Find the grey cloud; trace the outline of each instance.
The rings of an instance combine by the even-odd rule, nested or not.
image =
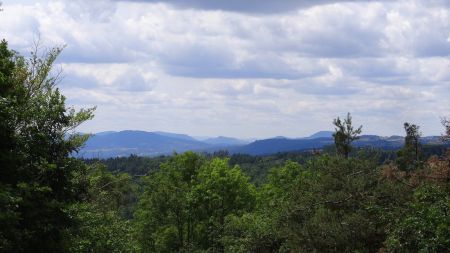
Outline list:
[[[380,57],[386,54],[386,50],[382,48],[380,43],[384,37],[383,27],[386,22],[383,9],[375,7],[375,11],[361,5],[355,4],[351,6],[328,6],[312,10],[306,10],[296,13],[280,16],[262,17],[253,17],[247,18],[236,15],[230,15],[226,18],[227,30],[232,38],[238,39],[242,42],[241,49],[256,54],[271,52],[275,54],[287,54],[304,57],[321,58],[343,58],[366,57]]]
[[[59,85],[63,88],[74,88],[74,87],[86,89],[94,89],[99,88],[98,81],[97,79],[92,76],[84,75],[77,75],[73,73],[67,74],[63,73],[64,77],[61,81]]]
[[[191,76],[207,74],[208,72],[219,73],[223,70],[230,68],[234,61],[233,52],[225,48],[220,49],[218,45],[208,45],[197,43],[199,44],[185,45],[171,45],[173,48],[166,48],[160,51],[158,57],[159,59],[165,67],[166,71],[175,75],[193,75]]]
[[[340,24],[333,23],[328,21],[323,30],[316,31],[312,30],[310,34],[303,35],[303,37],[298,45],[299,53],[311,57],[327,57],[331,58],[350,57],[374,57],[379,56],[383,53],[378,44],[381,34],[376,29],[368,27],[363,27],[358,24],[358,21],[345,19],[347,20]],[[359,18],[358,14],[352,17]]]
[[[221,83],[223,84],[218,84],[220,85],[212,90],[217,94],[221,96],[232,97],[236,98],[234,97],[245,95],[249,95],[254,94],[254,87],[252,84],[248,83],[240,84],[241,85],[236,85],[225,83]]]
[[[146,80],[139,71],[135,71],[131,70],[123,74],[116,79],[114,80],[113,85],[120,91],[140,92],[145,91],[150,91],[154,88],[156,81],[155,79],[151,80]]]
[[[246,56],[241,60],[238,53],[226,47],[220,48],[218,44],[212,47],[207,45],[193,45],[185,47],[173,48],[173,50],[168,50],[159,55],[159,59],[163,64],[165,71],[171,75],[192,77],[199,78],[259,78],[282,79],[297,79],[320,75],[326,72],[326,69],[319,66],[315,66],[311,60],[307,67],[297,66],[291,64],[276,54],[268,54],[261,53],[258,55]]]
[[[82,0],[78,1],[49,1],[38,4],[29,0],[29,6],[7,5],[0,15],[0,31],[16,50],[31,44],[33,32],[40,32],[46,45],[67,43],[59,62],[89,62],[93,64],[68,64],[64,69],[69,72],[61,87],[69,102],[78,106],[99,105],[98,116],[90,126],[100,128],[115,126],[144,129],[149,127],[198,134],[202,132],[242,135],[243,131],[250,136],[275,135],[282,125],[284,134],[298,136],[305,130],[297,128],[308,120],[309,131],[330,126],[330,120],[338,114],[356,108],[355,119],[364,117],[373,123],[376,134],[392,133],[394,128],[377,122],[391,121],[402,132],[401,121],[412,115],[418,124],[431,125],[429,132],[442,130],[438,122],[436,126],[428,124],[431,115],[437,119],[448,111],[449,79],[450,32],[449,10],[439,6],[449,6],[450,1],[419,0],[376,3],[348,3],[305,8],[314,5],[340,1],[286,1],[258,0],[240,1],[215,1],[175,0],[162,4],[138,4]],[[275,124],[271,120],[281,117],[283,124]],[[150,78],[149,72],[156,74],[159,80]],[[234,122],[237,127],[229,128],[228,122]],[[223,86],[217,89],[210,88],[218,83]],[[217,12],[201,11],[215,9],[225,10]],[[269,13],[275,15],[255,15]]]
[[[115,46],[111,46],[107,45],[95,47],[95,48],[80,50],[82,47],[82,45],[77,45],[72,42],[68,42],[67,44],[72,46],[68,46],[64,51],[64,52],[58,60],[59,62],[70,63],[112,63],[131,62],[134,60],[133,56],[129,54],[124,50],[120,51]]]
[[[314,95],[319,96],[349,96],[356,95],[362,91],[361,88],[354,87],[350,85],[340,84],[323,84],[313,80],[294,84],[291,86],[298,92],[302,94]]]
[[[293,11],[302,8],[306,8],[317,5],[328,4],[343,2],[373,2],[377,0],[302,0],[228,0],[118,0],[121,1],[134,1],[139,2],[162,3],[166,3],[179,8],[187,8],[207,10],[219,10],[235,12],[254,13],[268,14],[273,13],[279,13]]]
[[[443,37],[446,35],[442,34],[438,36],[427,36],[431,34],[423,34],[421,39],[419,38],[416,39],[415,48],[415,54],[419,57],[429,57],[444,56],[442,57],[450,56],[450,33],[446,33],[448,37]]]
[[[93,93],[100,90],[110,92],[135,92],[150,91],[157,85],[158,79],[153,73],[149,73],[144,70],[144,68],[139,68],[134,65],[128,64],[101,64],[77,64],[62,64],[63,74],[64,77],[60,84],[61,88],[68,89],[79,89],[88,90]]]
[[[260,62],[256,60],[250,60],[240,63],[239,67],[231,66],[213,66],[205,67],[207,66],[192,65],[188,63],[184,65],[171,65],[165,66],[166,72],[172,75],[179,76],[199,78],[222,78],[226,79],[231,78],[248,78],[252,79],[257,78],[280,79],[299,79],[323,73],[323,70],[314,70],[308,73],[303,73],[298,70],[293,68],[287,64],[279,61],[279,62],[274,61],[267,63]]]
[[[75,30],[71,32],[64,31],[63,34],[66,46],[59,60],[60,62],[71,63],[111,63],[132,62],[137,60],[135,59],[149,59],[149,54],[145,46],[142,41],[134,39],[134,36],[127,33],[126,27],[123,27],[114,29],[110,26],[115,26],[114,22],[109,25],[104,27],[95,27],[91,30],[82,30],[87,28],[75,28]],[[78,38],[73,35],[76,32],[83,34],[84,38]]]
[[[437,7],[450,7],[450,1],[446,0],[429,0],[425,3],[428,5],[434,6]],[[417,0],[415,1],[420,3],[420,1]]]
[[[375,83],[394,85],[402,85],[410,82],[413,74],[410,69],[400,66],[396,59],[382,58],[360,58],[356,59],[352,59],[336,60],[332,61],[341,66],[346,76],[352,76],[364,81]]]

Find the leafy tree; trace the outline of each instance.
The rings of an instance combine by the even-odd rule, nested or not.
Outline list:
[[[403,188],[394,187],[390,190],[389,184],[379,179],[378,171],[374,162],[355,158],[346,159],[325,155],[311,158],[303,165],[293,162],[288,162],[283,166],[271,170],[267,183],[262,186],[259,192],[257,208],[252,212],[241,215],[227,216],[226,233],[223,239],[226,249],[231,252],[378,252],[385,239],[385,228],[397,209],[395,200],[402,200]]]
[[[302,189],[307,189],[307,178],[311,178],[312,174],[305,170],[303,166],[295,162],[288,161],[282,166],[276,167],[271,169],[268,175],[267,183],[262,185],[257,196],[257,206],[255,211],[244,214],[240,216],[233,215],[228,217],[228,221],[226,225],[226,233],[223,239],[227,252],[288,252],[287,244],[289,231],[287,228],[290,220],[285,217],[289,216],[291,204],[294,200],[295,196],[292,194],[300,184]]]
[[[161,170],[150,175],[145,179],[144,186],[144,191],[140,198],[137,209],[135,213],[137,236],[139,246],[143,252],[173,252],[192,249],[199,233],[196,230],[195,224],[196,216],[192,202],[192,199],[188,197],[193,184],[195,184],[198,171],[204,162],[203,158],[193,152],[188,152],[183,154],[174,156],[167,162],[161,165]]]
[[[138,156],[133,154],[127,157],[115,157],[104,159],[86,159],[82,160],[87,164],[101,163],[106,165],[109,171],[116,172],[127,173],[134,176],[141,177],[148,174],[160,169],[160,165],[165,162],[169,160],[170,156],[144,157]]]
[[[223,243],[225,252],[274,252],[283,252],[283,248],[284,238],[279,230],[280,230],[275,221],[277,221],[272,215],[263,211],[256,211],[242,214],[242,215],[228,215],[225,223],[224,234],[221,241]]]
[[[347,159],[352,149],[351,143],[359,138],[358,136],[362,130],[362,125],[356,129],[353,128],[351,115],[348,113],[346,118],[342,121],[339,117],[333,120],[333,124],[335,125],[335,132],[333,135],[336,148],[338,154],[343,156]]]
[[[73,129],[83,122],[92,118],[93,109],[81,110],[77,112],[72,108],[65,107],[65,98],[55,86],[59,80],[58,75],[52,72],[54,62],[62,49],[56,47],[39,58],[36,51],[31,54],[31,58],[27,59],[8,49],[7,43],[4,39],[0,44],[0,200],[2,204],[0,208],[0,251],[29,252],[59,252],[64,251],[62,232],[71,225],[71,219],[64,210],[69,204],[78,199],[80,189],[73,179],[77,171],[84,170],[84,164],[70,157],[71,152],[76,152],[88,136],[73,134]]]
[[[292,193],[293,197],[288,218],[289,240],[290,247],[296,251],[319,252],[376,252],[384,239],[384,233],[382,225],[378,218],[378,212],[372,207],[378,205],[379,201],[376,193],[378,178],[374,163],[356,158],[346,159],[339,157],[321,156],[309,162],[305,168],[313,174],[301,182]]]
[[[75,226],[67,231],[68,247],[71,252],[134,252],[137,250],[133,238],[133,232],[130,218],[131,213],[130,206],[134,203],[134,199],[136,188],[131,178],[128,174],[122,174],[114,175],[106,170],[105,166],[101,164],[94,164],[89,167],[88,173],[85,179],[88,191],[82,201],[73,205],[68,208],[68,213],[74,217]]]
[[[416,169],[421,165],[421,155],[420,138],[421,134],[419,131],[419,126],[405,122],[404,127],[406,134],[405,138],[404,147],[398,152],[398,156],[397,163],[400,169],[404,170],[409,171]]]
[[[224,248],[222,240],[228,215],[239,215],[251,209],[255,202],[255,189],[248,181],[248,177],[244,176],[238,167],[230,168],[226,159],[215,158],[207,162],[203,157],[191,152],[180,155],[176,155],[168,162],[161,165],[161,170],[150,175],[144,185],[144,192],[141,197],[135,214],[136,218],[137,235],[142,252],[181,252],[205,251],[220,252]]]
[[[197,184],[193,188],[190,196],[196,209],[199,221],[199,226],[207,235],[203,244],[204,249],[214,252],[222,252],[224,247],[221,241],[224,232],[226,217],[229,215],[239,215],[245,212],[253,209],[255,202],[256,189],[249,183],[249,178],[242,173],[239,167],[229,168],[227,159],[220,159],[216,158],[201,167],[199,171]]]
[[[423,185],[416,190],[414,194],[414,198],[409,204],[406,213],[397,217],[395,225],[389,233],[387,240],[387,245],[390,252],[447,252],[450,247],[450,195],[447,188],[434,185]]]

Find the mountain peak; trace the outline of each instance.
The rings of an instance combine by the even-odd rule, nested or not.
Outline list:
[[[179,139],[192,141],[196,141],[196,139],[188,135],[184,134],[173,133],[160,131],[155,131],[157,132],[153,132],[156,134],[167,137],[175,138]]]
[[[236,145],[243,145],[249,143],[246,141],[230,137],[222,136],[217,136],[219,137],[209,138],[203,141],[209,144],[216,145],[223,145],[227,146]]]
[[[331,138],[334,132],[332,131],[320,131],[318,132],[317,132],[313,134],[308,137],[309,139],[322,138]]]

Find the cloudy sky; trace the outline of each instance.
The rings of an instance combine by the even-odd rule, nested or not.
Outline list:
[[[355,124],[363,124],[363,133],[384,135],[403,134],[402,124],[406,121],[419,124],[424,135],[436,135],[441,133],[440,117],[450,116],[450,1],[444,0],[371,1],[295,0],[224,0],[108,1],[104,0],[52,1],[4,0],[0,14],[0,37],[5,38],[13,49],[27,55],[35,41],[39,38],[43,46],[67,45],[58,62],[64,72],[64,78],[59,86],[67,97],[67,103],[78,108],[97,105],[96,118],[80,127],[80,131],[89,132],[131,129],[168,131],[200,136],[267,137],[281,135],[292,137],[306,136],[320,130],[333,130],[332,119],[351,111]]]

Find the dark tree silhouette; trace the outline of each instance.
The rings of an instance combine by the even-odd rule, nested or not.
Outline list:
[[[360,126],[356,129],[353,128],[351,115],[348,113],[346,118],[342,122],[339,117],[333,120],[333,124],[335,125],[335,132],[333,135],[337,153],[347,158],[352,150],[351,143],[359,138],[358,136],[362,131],[362,126]]]

